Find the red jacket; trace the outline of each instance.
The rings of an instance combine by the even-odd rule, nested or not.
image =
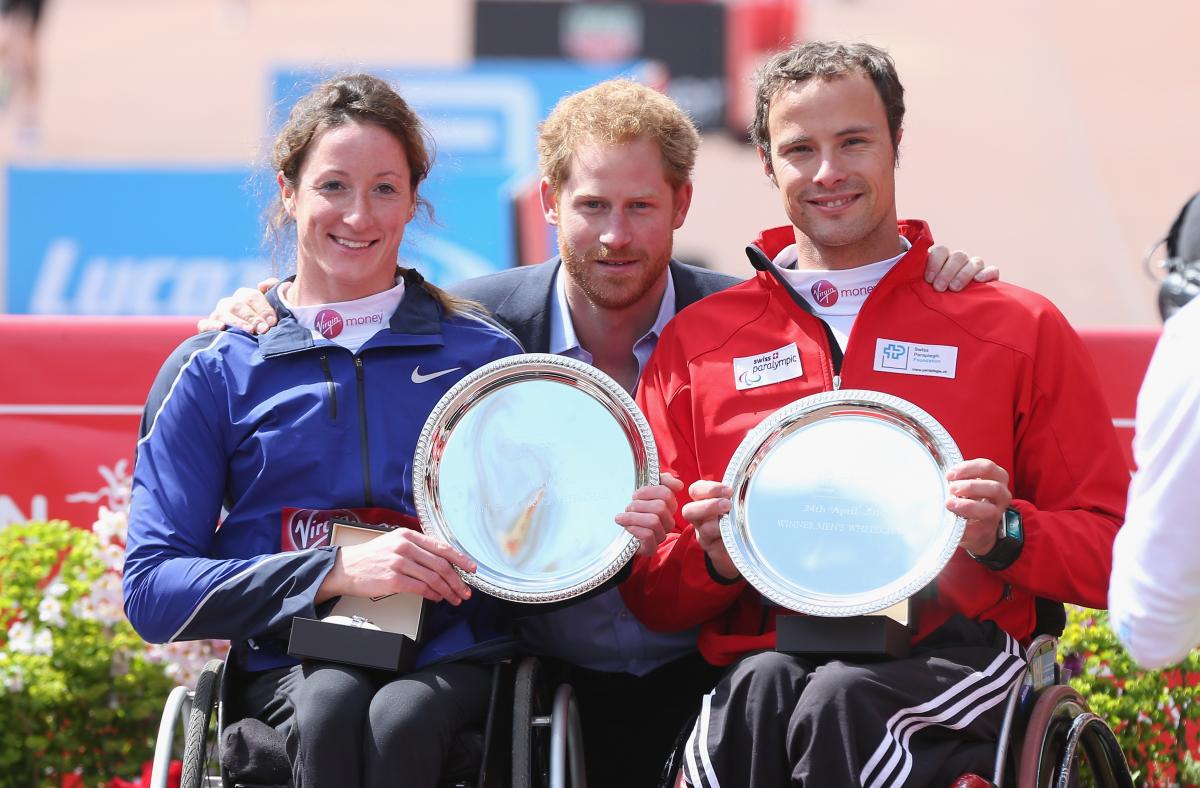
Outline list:
[[[910,220],[899,225],[913,248],[880,282],[865,302],[848,341],[841,373],[841,388],[878,390],[909,400],[929,412],[954,437],[965,459],[987,458],[1009,471],[1015,507],[1022,513],[1026,544],[1020,557],[1005,571],[988,570],[959,549],[937,579],[937,597],[921,601],[918,641],[955,612],[995,622],[1020,641],[1029,638],[1035,623],[1034,598],[1041,597],[1099,608],[1105,606],[1113,539],[1123,517],[1128,475],[1088,353],[1061,313],[1042,296],[1004,283],[972,284],[962,293],[936,293],[923,279],[924,264],[932,239],[926,224]],[[748,431],[775,410],[802,397],[835,388],[829,344],[819,320],[796,304],[771,272],[761,271],[753,278],[683,310],[669,323],[641,380],[638,400],[654,431],[662,467],[689,484],[698,479],[722,480],[730,458]],[[710,578],[692,527],[679,517],[679,526],[650,558],[639,559],[621,590],[629,607],[652,629],[679,630],[701,625],[700,651],[713,664],[728,664],[749,651],[774,648],[774,608],[743,580],[724,586]],[[952,378],[875,371],[877,339],[957,347],[957,365]],[[739,390],[735,387],[734,358],[764,354],[795,342],[803,374],[791,380]],[[770,259],[794,239],[791,226],[765,232],[755,243]]]

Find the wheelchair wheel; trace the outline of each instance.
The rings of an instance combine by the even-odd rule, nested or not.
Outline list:
[[[1052,685],[1038,696],[1028,722],[1017,774],[1019,788],[1074,788],[1078,786],[1098,786],[1102,788],[1130,788],[1133,784],[1120,747],[1108,726],[1090,711],[1085,700],[1069,685]]]
[[[218,731],[213,719],[213,712],[220,697],[220,687],[224,664],[219,660],[210,660],[203,669],[199,677],[185,728],[185,743],[180,788],[203,788],[210,783],[209,776],[215,775],[215,785],[221,784],[217,738]]]
[[[541,663],[535,658],[526,658],[519,664],[514,682],[512,739],[513,745],[512,772],[512,788],[536,788],[547,785],[549,781],[549,745],[544,724],[535,725],[535,720],[541,724],[549,715],[549,704],[542,686]]]

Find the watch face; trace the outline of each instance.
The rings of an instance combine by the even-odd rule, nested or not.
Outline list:
[[[1011,509],[1005,511],[1003,533],[1004,537],[1012,540],[1021,541],[1023,537],[1022,529],[1022,525],[1019,513]]]

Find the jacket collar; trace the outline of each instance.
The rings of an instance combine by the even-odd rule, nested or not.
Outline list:
[[[399,344],[440,344],[442,310],[435,298],[422,286],[424,279],[415,269],[396,269],[404,278],[405,287],[403,299],[389,321],[389,330],[392,335],[400,335],[415,338],[416,342],[404,342]],[[279,284],[267,291],[266,299],[278,315],[278,324],[259,339],[259,346],[265,358],[315,347],[315,342],[310,332],[298,323],[293,313],[283,303],[278,294]],[[296,277],[292,276],[285,281],[291,282]]]
[[[910,242],[911,248],[885,279],[894,282],[922,277],[929,247],[934,243],[927,223],[920,220],[902,220],[898,222],[898,232]],[[746,253],[755,270],[769,275],[774,269],[773,259],[785,248],[795,242],[794,228],[789,225],[765,230],[747,247]]]

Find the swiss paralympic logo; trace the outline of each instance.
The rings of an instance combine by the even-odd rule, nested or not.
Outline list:
[[[744,386],[754,386],[763,380],[761,373],[748,370],[740,373],[738,377],[740,383]]]
[[[811,292],[814,299],[820,306],[827,308],[836,304],[839,297],[838,289],[830,282],[826,280],[820,280],[812,285]]]
[[[908,347],[894,342],[890,342],[882,348],[881,352],[882,358],[882,366],[887,368],[906,369],[908,365],[907,361],[908,351]]]
[[[321,335],[328,339],[332,339],[338,336],[342,332],[344,324],[343,318],[337,311],[329,309],[324,309],[319,312],[316,317],[314,326]]]

